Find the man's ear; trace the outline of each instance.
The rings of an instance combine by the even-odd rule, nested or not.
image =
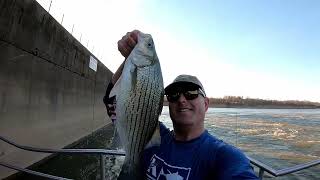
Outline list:
[[[205,107],[206,112],[207,111],[209,107],[209,98],[205,97],[204,99]]]

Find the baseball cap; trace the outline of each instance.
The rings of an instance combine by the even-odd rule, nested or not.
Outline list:
[[[182,74],[182,75],[177,76],[172,83],[168,85],[165,89],[165,94],[172,91],[173,90],[178,87],[185,86],[195,86],[199,88],[203,91],[203,92],[206,97],[206,93],[205,92],[202,84],[196,76]]]

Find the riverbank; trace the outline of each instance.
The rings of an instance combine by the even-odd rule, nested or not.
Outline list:
[[[210,102],[209,107],[214,108],[231,108],[248,109],[320,109],[320,106],[298,106],[280,105],[248,105],[230,104],[217,104],[211,103]],[[169,104],[166,100],[163,104],[163,106],[168,106]]]
[[[314,106],[285,106],[268,105],[258,105],[254,106],[242,105],[236,105],[218,104],[210,104],[209,107],[214,108],[235,108],[252,109],[320,109],[320,107]]]
[[[209,98],[209,107],[216,108],[240,108],[261,109],[319,109],[320,107],[320,103],[318,102],[305,101],[291,100],[282,100],[284,101],[276,100],[255,99],[253,98],[244,98],[241,96],[226,96],[222,98]],[[164,101],[164,105],[168,107],[168,102],[165,96]]]

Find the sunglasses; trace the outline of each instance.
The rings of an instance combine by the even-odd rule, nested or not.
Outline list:
[[[177,92],[168,93],[166,96],[168,101],[170,102],[174,102],[178,101],[178,98],[179,100],[181,94],[185,95],[184,96],[187,100],[191,100],[196,99],[199,95],[199,94],[203,96],[204,97],[205,97],[204,92],[200,89],[196,90],[188,90]]]

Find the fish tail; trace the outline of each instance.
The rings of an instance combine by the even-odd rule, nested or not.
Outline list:
[[[142,172],[138,166],[132,166],[134,167],[124,164],[118,177],[117,180],[139,180],[143,179],[143,175]]]

